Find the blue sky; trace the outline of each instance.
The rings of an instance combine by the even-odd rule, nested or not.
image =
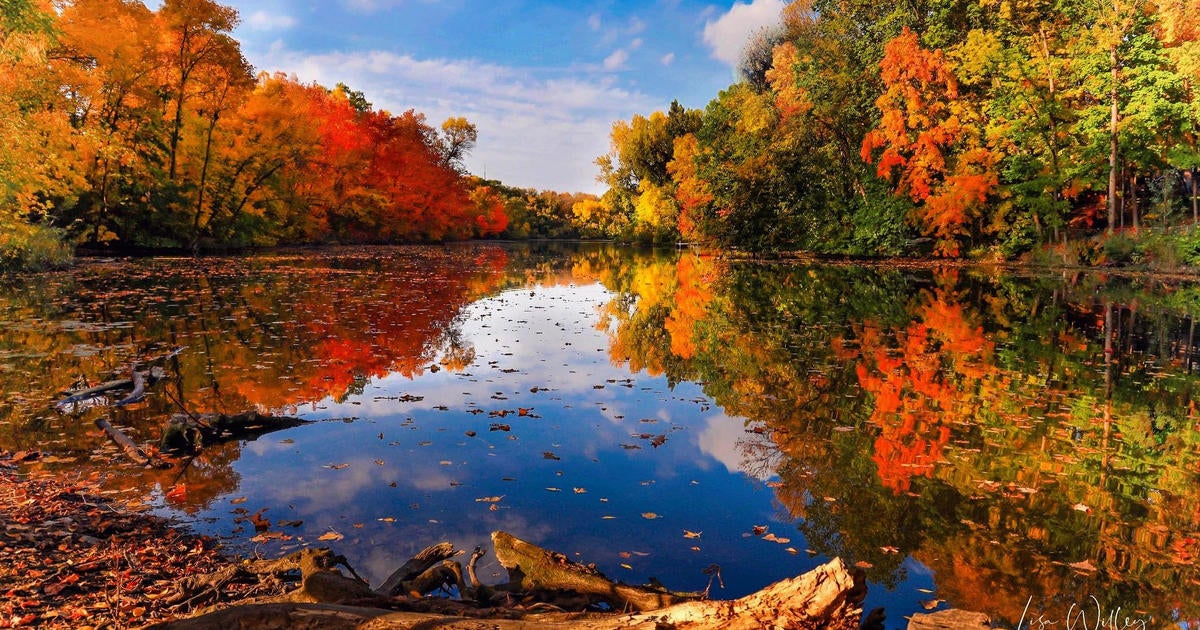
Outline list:
[[[516,186],[565,191],[600,192],[593,160],[608,150],[608,134],[612,121],[667,108],[673,98],[688,107],[701,108],[733,80],[733,65],[748,35],[764,25],[777,23],[785,0],[749,0],[709,3],[692,0],[553,2],[542,0],[225,0],[240,11],[243,20],[236,33],[250,62],[259,70],[281,71],[331,87],[340,81],[366,93],[377,109],[422,111],[435,126],[449,116],[465,116],[479,127],[479,143],[466,165],[473,172]]]

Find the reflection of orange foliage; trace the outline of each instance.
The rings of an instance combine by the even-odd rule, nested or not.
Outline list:
[[[694,336],[694,327],[704,316],[706,307],[712,299],[711,286],[713,279],[712,260],[693,255],[686,255],[681,257],[676,266],[677,285],[674,308],[671,315],[665,320],[665,327],[671,337],[671,352],[684,359],[694,358],[696,351]]]
[[[859,332],[859,363],[856,370],[861,387],[874,397],[875,407],[870,421],[882,430],[875,443],[875,459],[882,484],[898,492],[909,491],[913,476],[930,476],[951,436],[950,426],[960,418],[969,417],[976,404],[973,393],[979,380],[983,378],[987,362],[979,360],[992,352],[993,344],[983,336],[982,327],[971,322],[955,298],[938,289],[917,308],[916,319],[904,332],[896,334],[897,348],[887,344],[888,338],[876,324],[864,323]],[[852,357],[845,343],[838,345],[844,359]]]
[[[431,260],[431,265],[445,264],[444,268],[415,273],[363,275],[361,280],[345,284],[332,291],[321,282],[304,294],[305,309],[295,313],[295,320],[289,324],[288,337],[297,340],[286,361],[248,355],[222,357],[221,398],[212,408],[199,407],[200,411],[240,411],[246,408],[278,409],[344,396],[357,382],[396,373],[412,379],[431,364],[440,362],[447,369],[461,369],[473,360],[471,350],[457,346],[451,338],[453,320],[468,303],[496,290],[504,281],[503,269],[508,258],[502,248],[483,249],[471,263]],[[263,312],[280,311],[278,304],[264,304]],[[261,361],[247,366],[246,361]]]

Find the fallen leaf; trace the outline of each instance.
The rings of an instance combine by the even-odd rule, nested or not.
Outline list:
[[[702,532],[696,532],[684,529],[684,537],[690,539],[697,539],[701,537]]]
[[[341,534],[334,531],[330,531],[325,533],[318,537],[318,540],[323,541],[339,541],[344,539],[344,535]]]
[[[641,514],[643,518],[651,520],[656,519],[661,517],[653,512],[646,512]]]

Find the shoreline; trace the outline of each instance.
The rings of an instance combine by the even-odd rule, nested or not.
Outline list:
[[[68,480],[47,476],[32,476],[16,471],[12,454],[0,453],[0,598],[0,628],[43,628],[106,629],[136,627],[183,618],[213,604],[284,593],[283,583],[273,590],[232,581],[202,596],[179,600],[180,585],[192,577],[209,574],[234,562],[213,538],[191,534],[186,528],[161,517],[139,512],[104,496],[97,478]]]

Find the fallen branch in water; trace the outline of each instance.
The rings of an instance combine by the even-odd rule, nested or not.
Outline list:
[[[138,445],[122,431],[118,428],[110,423],[107,418],[102,417],[95,420],[95,425],[102,430],[118,445],[123,449],[125,453],[134,463],[144,466],[151,464],[152,460]]]
[[[145,397],[146,383],[145,377],[136,368],[136,363],[131,369],[131,379],[133,386],[132,390],[127,397],[113,404],[114,406],[119,407],[139,402]]]

